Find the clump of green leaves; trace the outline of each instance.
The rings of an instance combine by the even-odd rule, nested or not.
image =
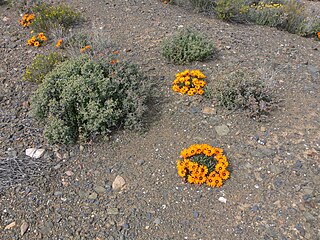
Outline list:
[[[230,110],[235,110],[240,109],[246,111],[250,117],[257,118],[268,115],[275,105],[272,97],[271,90],[261,81],[254,79],[254,76],[249,74],[242,71],[237,71],[230,74],[225,78],[218,80],[215,87],[215,95],[220,105]]]
[[[45,127],[44,134],[50,143],[75,143],[79,138],[86,139],[99,134],[107,134],[120,127],[138,130],[142,128],[142,119],[147,109],[146,103],[150,99],[151,93],[151,83],[148,78],[139,72],[136,66],[126,62],[121,62],[116,64],[112,64],[102,61],[96,61],[89,58],[90,57],[86,55],[71,59],[66,61],[59,65],[50,73],[45,78],[44,82],[39,87],[33,95],[31,101],[32,113],[35,118],[45,122]]]
[[[214,44],[210,41],[209,41],[205,35],[199,32],[190,29],[186,29],[178,32],[177,34],[164,40],[161,46],[161,52],[163,56],[174,63],[179,64],[184,64],[189,63],[195,61],[201,61],[212,57],[215,49]]]
[[[35,14],[35,18],[30,26],[34,30],[38,32],[46,32],[54,28],[59,27],[63,29],[67,29],[72,26],[77,24],[83,20],[81,13],[74,10],[70,7],[66,5],[58,4],[60,5],[51,5],[46,3],[42,3],[37,5],[32,8],[32,12]]]
[[[216,17],[225,21],[227,21],[244,22],[246,18],[244,13],[246,12],[245,5],[245,0],[216,0],[215,3],[214,10]]]
[[[188,0],[191,6],[194,10],[199,12],[208,11],[212,10],[214,5],[214,0]]]
[[[31,65],[27,66],[26,71],[23,77],[23,80],[31,82],[36,82],[34,83],[40,84],[42,83],[46,75],[54,69],[57,65],[65,60],[65,56],[64,58],[61,54],[54,52],[46,55],[42,54],[38,54],[34,59],[31,64]]]

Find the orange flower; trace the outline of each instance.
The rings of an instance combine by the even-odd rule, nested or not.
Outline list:
[[[320,39],[320,32],[318,32],[317,34],[319,41]]]
[[[186,93],[190,96],[193,96],[194,94],[194,92],[190,90]]]
[[[44,34],[45,33],[41,32],[38,34],[38,38],[40,38],[44,36]]]
[[[34,44],[35,47],[39,47],[40,45],[41,44],[37,41],[35,41]]]
[[[173,85],[172,88],[172,90],[176,92],[180,92],[180,89],[178,85]]]
[[[196,153],[197,150],[193,145],[188,148],[188,153],[189,157],[194,156]]]
[[[200,89],[197,91],[197,94],[202,95],[204,94],[204,90]]]
[[[187,172],[185,169],[179,169],[178,171],[178,175],[181,177],[185,177]]]
[[[60,39],[57,41],[56,47],[60,47],[63,41],[64,40]]]
[[[113,65],[119,62],[118,60],[111,60],[111,62],[109,62]]]
[[[113,51],[113,54],[119,54],[119,52],[120,51],[117,50]]]
[[[214,177],[209,177],[211,176],[207,177],[206,182],[207,185],[211,187],[215,187],[216,185],[215,180],[214,182]]]
[[[182,158],[186,158],[190,156],[188,154],[188,149],[183,149],[180,154],[180,155]]]
[[[44,35],[40,37],[40,40],[45,41],[47,40],[46,35],[45,37]]]
[[[88,45],[83,48],[87,49],[91,49],[91,47],[92,46]]]

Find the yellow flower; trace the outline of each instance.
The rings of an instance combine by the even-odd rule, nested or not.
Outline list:
[[[193,96],[194,94],[194,92],[190,90],[186,93],[190,96]]]
[[[214,178],[209,176],[208,178],[207,176],[206,183],[207,185],[211,187],[215,187],[215,183],[216,184],[214,180]]]
[[[230,172],[226,170],[219,172],[219,176],[224,180],[227,180],[230,176]]]
[[[171,83],[174,84],[178,84],[179,83],[179,79],[177,78]]]
[[[199,171],[203,177],[204,176],[208,173],[208,167],[203,165],[200,165],[199,167]]]
[[[193,78],[192,81],[192,82],[194,85],[198,85],[199,81],[197,78]]]
[[[217,155],[221,155],[223,158],[222,152],[223,154],[223,149],[219,148],[213,148],[214,154]]]
[[[176,92],[180,92],[180,89],[178,85],[173,85],[172,88],[172,90]]]
[[[198,170],[198,163],[194,162],[191,162],[191,163],[188,168],[189,171],[194,172]]]
[[[184,94],[188,92],[189,88],[185,86],[184,86],[180,89],[180,93]]]
[[[60,39],[57,41],[56,47],[60,47],[63,41],[64,40]]]
[[[183,83],[187,86],[189,86],[191,84],[190,81],[186,81]]]
[[[197,94],[202,95],[204,94],[204,91],[201,89],[200,88],[197,92]]]
[[[189,154],[188,149],[183,149],[180,154],[181,157],[185,159],[185,158],[190,157],[188,154],[188,152]]]
[[[196,181],[194,176],[190,175],[188,177],[188,182],[192,184],[196,182],[194,181]]]
[[[35,47],[39,47],[40,45],[41,44],[37,41],[35,41],[34,44]]]
[[[45,33],[41,32],[38,34],[38,38],[40,38],[44,36],[44,34]]]
[[[195,144],[193,145],[196,150],[196,154],[201,154],[202,153],[202,149],[200,144]]]
[[[46,35],[45,37],[44,35],[40,37],[40,40],[45,41],[47,40]]]
[[[215,167],[215,171],[219,172],[223,171],[227,170],[226,169],[225,165],[221,163],[217,163]]]
[[[207,146],[203,151],[204,154],[209,157],[213,155],[214,154],[213,149],[211,146]]]
[[[185,177],[187,172],[185,169],[179,169],[178,171],[178,175],[181,177]]]
[[[194,156],[196,153],[197,150],[193,145],[188,148],[188,153],[189,157]]]
[[[218,187],[222,186],[223,182],[222,184],[222,178],[218,176],[215,176],[213,179],[214,182],[216,187]]]
[[[202,80],[201,80],[197,83],[202,87],[204,87],[206,84],[206,82]]]
[[[184,77],[180,77],[179,80],[179,82],[184,83],[185,82],[185,78]]]
[[[207,178],[204,176],[199,176],[198,179],[198,184],[201,184],[205,183]]]

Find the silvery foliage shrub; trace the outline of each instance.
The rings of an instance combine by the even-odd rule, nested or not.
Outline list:
[[[120,127],[139,130],[143,127],[142,118],[147,109],[147,102],[151,95],[151,84],[148,78],[142,75],[138,70],[136,66],[126,62],[121,62],[113,65],[108,62],[98,61],[93,60],[86,56],[80,56],[80,57],[66,61],[62,63],[46,76],[44,81],[39,87],[33,95],[31,101],[32,113],[35,118],[44,122],[45,126],[44,134],[50,143],[75,143],[79,138],[84,139],[101,134],[107,134]]]

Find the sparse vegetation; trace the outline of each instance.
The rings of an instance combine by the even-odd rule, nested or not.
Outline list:
[[[259,80],[255,80],[254,76],[239,70],[230,74],[225,78],[219,79],[216,84],[214,92],[217,99],[220,105],[230,110],[235,110],[240,109],[246,111],[250,117],[257,118],[262,117],[268,115],[274,106],[273,104],[274,102],[271,92],[265,84]]]
[[[65,57],[58,53],[53,52],[47,55],[42,54],[38,54],[32,62],[31,65],[27,66],[26,71],[23,77],[23,80],[31,82],[36,82],[34,83],[40,84],[42,83],[46,75],[54,69],[57,65],[65,60]]]
[[[39,32],[46,32],[54,28],[58,27],[65,30],[72,26],[77,24],[83,20],[82,16],[81,16],[80,12],[77,12],[70,7],[66,5],[51,5],[46,3],[42,3],[34,6],[31,10],[35,14],[35,18],[30,25],[33,30]]]
[[[189,63],[195,61],[201,61],[212,57],[215,49],[214,44],[203,34],[193,30],[187,29],[179,32],[173,36],[168,38],[164,40],[161,47],[161,51],[162,55],[172,62],[176,64],[184,64]]]

